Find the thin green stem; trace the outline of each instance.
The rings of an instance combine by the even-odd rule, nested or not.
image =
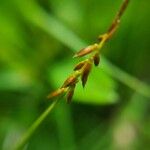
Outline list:
[[[51,112],[57,103],[59,101],[57,100],[55,101],[51,104],[50,105],[41,115],[39,118],[38,116],[38,118],[30,127],[24,134],[20,139],[17,144],[16,144],[14,149],[12,150],[19,150],[23,148],[24,146],[28,141],[31,137],[35,131],[41,124]]]

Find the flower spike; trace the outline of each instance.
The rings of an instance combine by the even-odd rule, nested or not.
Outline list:
[[[73,74],[67,78],[65,82],[63,83],[62,87],[48,95],[48,97],[49,99],[54,97],[62,95],[65,93],[67,93],[66,98],[67,103],[70,103],[73,97],[76,85],[78,83],[79,79],[79,77],[81,77],[81,81],[84,88],[86,84],[90,73],[92,69],[92,65],[98,66],[100,62],[100,51],[103,46],[113,35],[116,31],[119,26],[121,18],[127,7],[129,2],[129,0],[123,0],[123,2],[117,14],[112,23],[108,29],[107,32],[100,36],[99,35],[98,41],[99,42],[92,45],[90,45],[76,53],[74,56],[74,58],[81,57],[88,55],[89,55],[89,58],[84,60],[80,62],[75,66],[73,70],[74,70]]]

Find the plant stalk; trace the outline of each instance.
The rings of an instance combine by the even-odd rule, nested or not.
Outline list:
[[[56,100],[51,104],[50,105],[38,118],[30,127],[24,134],[20,139],[13,149],[14,150],[18,150],[22,149],[33,134],[35,131],[41,124],[51,112],[57,103],[58,101],[58,99]]]

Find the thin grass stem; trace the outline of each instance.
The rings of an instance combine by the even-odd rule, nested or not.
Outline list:
[[[18,150],[22,149],[31,137],[36,130],[42,123],[47,117],[51,112],[57,103],[58,101],[58,99],[56,100],[51,104],[49,106],[37,119],[29,128],[19,140],[18,142],[13,149],[14,150]]]

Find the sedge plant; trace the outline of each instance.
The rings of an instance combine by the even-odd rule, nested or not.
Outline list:
[[[98,66],[100,62],[101,49],[107,41],[109,41],[116,31],[119,26],[121,18],[125,11],[128,5],[129,1],[130,0],[123,0],[123,2],[119,10],[112,23],[108,29],[107,32],[102,35],[101,34],[98,38],[98,42],[88,46],[87,47],[82,49],[74,55],[74,58],[85,57],[83,56],[88,56],[86,59],[80,62],[75,66],[73,70],[74,70],[72,74],[65,80],[63,84],[60,88],[53,92],[48,95],[48,99],[58,97],[57,99],[52,102],[49,106],[38,118],[30,127],[20,139],[19,139],[17,144],[11,149],[16,150],[18,150],[23,148],[35,131],[50,113],[53,109],[57,103],[60,99],[59,96],[62,96],[66,94],[66,99],[67,103],[70,103],[73,97],[76,85],[81,80],[83,86],[84,88],[87,82],[88,78],[88,77],[92,69],[93,65]]]
[[[48,95],[49,100],[50,99],[54,97],[60,96],[66,94],[66,99],[67,103],[70,103],[74,94],[75,88],[78,82],[79,82],[81,78],[81,81],[84,88],[87,82],[88,78],[88,77],[92,69],[93,64],[96,66],[98,66],[100,62],[100,57],[101,51],[100,51],[106,42],[111,39],[111,38],[116,31],[120,23],[121,18],[124,12],[128,5],[129,1],[130,0],[124,0],[117,14],[112,23],[108,29],[107,32],[102,35],[101,34],[98,38],[98,43],[95,43],[86,47],[82,49],[74,55],[74,58],[83,57],[87,55],[89,55],[89,57],[82,61],[77,64],[74,68],[74,72],[68,77],[60,88],[53,92]]]

